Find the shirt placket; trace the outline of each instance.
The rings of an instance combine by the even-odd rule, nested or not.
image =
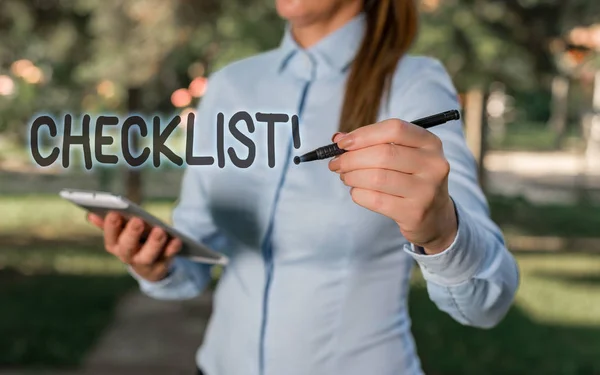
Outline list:
[[[280,177],[278,187],[276,190],[268,227],[262,243],[262,252],[265,265],[265,283],[263,295],[262,318],[260,329],[259,354],[259,375],[267,375],[265,365],[266,349],[266,337],[268,325],[270,288],[274,277],[274,271],[272,237],[273,225],[278,206],[279,198],[281,191],[285,186],[286,177],[291,160],[293,141],[290,136],[287,145],[287,151],[283,169]],[[300,80],[301,84],[299,99],[297,107],[297,114],[301,125],[310,87],[316,76],[316,62],[307,52],[301,51],[289,62],[289,72],[293,75],[294,79]]]

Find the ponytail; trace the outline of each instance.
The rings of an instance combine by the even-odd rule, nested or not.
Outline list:
[[[364,0],[364,11],[366,15],[366,31],[356,56],[350,68],[340,120],[340,131],[349,132],[363,126],[376,122],[382,101],[389,97],[390,87],[395,70],[399,61],[411,46],[416,36],[418,23],[418,11],[414,0]]]

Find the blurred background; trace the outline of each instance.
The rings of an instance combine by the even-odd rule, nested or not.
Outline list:
[[[142,296],[120,263],[103,253],[99,232],[85,222],[83,212],[56,197],[63,187],[104,190],[125,194],[167,221],[178,193],[182,169],[167,166],[159,169],[94,168],[90,173],[80,168],[38,168],[33,164],[28,145],[29,124],[34,114],[160,113],[167,117],[193,112],[206,89],[209,74],[227,63],[277,46],[284,31],[271,0],[0,0],[0,375],[36,373],[67,374],[190,374],[194,367],[193,356],[210,313],[210,291],[192,302],[162,303]],[[440,58],[450,73],[462,97],[467,141],[480,166],[480,180],[489,199],[492,216],[503,229],[510,248],[520,264],[522,281],[514,306],[500,326],[488,331],[461,327],[431,304],[418,270],[414,276],[410,305],[414,334],[426,374],[600,374],[600,2],[596,0],[421,0],[422,21],[419,39],[411,52]]]

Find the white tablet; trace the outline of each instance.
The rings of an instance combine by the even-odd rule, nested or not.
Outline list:
[[[182,247],[177,255],[186,257],[194,261],[203,263],[225,265],[228,261],[227,257],[193,240],[149,213],[137,205],[123,197],[104,192],[68,189],[63,189],[60,193],[61,197],[94,214],[103,217],[110,211],[118,211],[126,220],[132,217],[139,217],[151,227],[161,227],[169,236],[179,238],[182,242]]]

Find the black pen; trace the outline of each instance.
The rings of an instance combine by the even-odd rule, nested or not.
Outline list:
[[[297,164],[310,161],[321,160],[337,156],[343,154],[347,150],[340,149],[336,143],[334,143],[329,145],[318,148],[301,156],[294,157],[294,163]],[[456,110],[450,110],[410,122],[425,129],[435,126],[443,124],[449,121],[460,119],[460,113]]]

